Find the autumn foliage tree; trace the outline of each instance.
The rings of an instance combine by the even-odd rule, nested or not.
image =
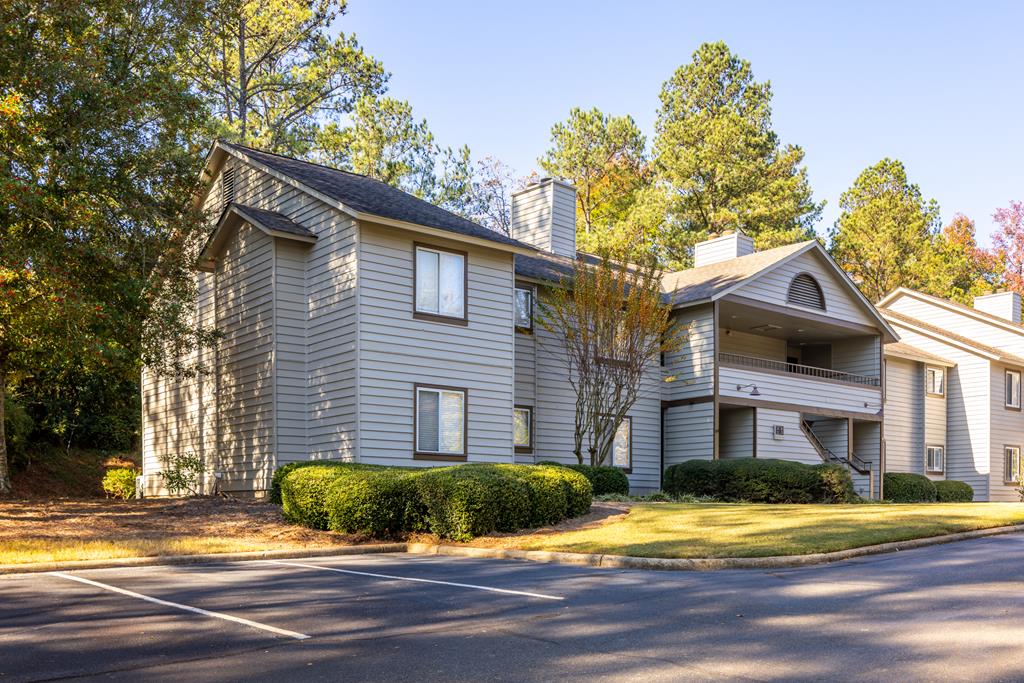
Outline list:
[[[998,253],[977,246],[975,222],[962,214],[958,214],[932,239],[924,263],[923,290],[934,295],[970,305],[975,296],[993,292],[1003,275]]]
[[[661,299],[660,272],[653,263],[627,267],[607,257],[596,261],[580,258],[575,261],[572,275],[563,279],[560,286],[549,288],[540,299],[538,323],[555,341],[542,342],[564,365],[568,379],[576,395],[574,439],[574,452],[579,462],[597,465],[608,464],[616,431],[642,392],[645,376],[658,367],[660,353],[677,350],[686,337],[671,318],[671,307]]]
[[[1003,269],[1002,275],[1005,286],[1014,291],[1024,294],[1024,203],[1017,201],[1011,201],[1007,207],[999,209],[992,215],[999,227],[992,237],[997,256]]]

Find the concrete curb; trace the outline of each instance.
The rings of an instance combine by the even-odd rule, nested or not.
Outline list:
[[[428,554],[483,558],[509,559],[606,568],[621,568],[650,570],[705,571],[729,569],[772,569],[802,567],[823,564],[865,556],[888,553],[990,536],[1024,532],[1024,524],[1020,524],[868,546],[833,552],[791,556],[747,558],[695,558],[689,559],[651,558],[598,554],[513,550],[476,547],[411,543],[406,546],[409,554]]]
[[[170,556],[160,556],[71,561],[65,562],[48,562],[0,565],[0,575],[75,570],[148,566],[179,565],[270,559],[292,559],[329,556],[354,555],[388,553],[405,553],[407,547],[407,543],[393,543],[372,545],[331,547],[307,549],[258,551]]]

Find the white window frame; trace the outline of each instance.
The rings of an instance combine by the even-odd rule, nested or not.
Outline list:
[[[925,461],[925,472],[931,474],[942,474],[945,470],[944,445],[931,444],[926,446]],[[938,451],[939,468],[932,467],[931,458],[933,451]]]
[[[468,257],[466,253],[458,251],[439,248],[415,243],[413,256],[414,260],[413,309],[416,316],[423,318],[464,324],[468,319]],[[460,259],[462,266],[462,276],[460,280],[461,292],[461,312],[457,314],[441,312],[441,303],[443,296],[442,288],[443,276],[442,267],[445,257],[454,257]],[[419,262],[421,253],[435,254],[437,258],[437,264],[436,301],[433,309],[420,306],[420,274]]]
[[[1004,392],[1005,407],[1018,410],[1021,408],[1021,372],[1016,370],[1006,370],[1004,375],[1005,379]],[[1015,382],[1016,387],[1014,391],[1013,387]],[[1013,383],[1011,378],[1015,378]]]
[[[468,393],[465,388],[429,385],[416,385],[414,393],[414,415],[417,416],[416,425],[413,436],[414,440],[414,455],[445,457],[455,459],[465,459],[467,449]],[[462,410],[460,415],[461,425],[461,448],[457,450],[441,450],[441,441],[440,434],[444,420],[442,394],[459,394],[462,398]],[[438,450],[422,449],[420,442],[420,428],[421,424],[418,418],[420,403],[420,396],[424,393],[433,393],[438,394]]]
[[[926,366],[926,393],[933,396],[945,396],[945,372],[944,368],[932,366]],[[938,378],[938,391],[935,390],[933,378]]]
[[[1019,484],[1021,479],[1021,451],[1020,446],[1010,445],[1004,445],[1004,483],[1009,484]]]
[[[528,443],[524,444],[515,442],[515,422],[513,422],[513,446],[517,453],[533,452],[534,430],[534,422],[533,407],[524,405],[515,405],[513,411],[513,418],[517,412],[525,412],[527,416]]]
[[[517,303],[514,298],[513,304],[514,324],[517,330],[529,331],[533,331],[534,306],[535,294],[533,288],[529,287],[517,286],[514,289],[514,297],[518,297],[519,292],[526,292],[529,298],[529,319],[528,324],[524,325],[519,323],[517,316],[518,308]]]

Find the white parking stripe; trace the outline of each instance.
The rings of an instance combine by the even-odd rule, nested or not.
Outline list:
[[[372,573],[310,564],[277,560],[262,560],[263,563],[298,567],[384,579],[444,585],[499,593],[533,597],[543,599],[561,601],[564,597],[521,591],[470,584],[437,580]]]
[[[49,572],[49,575],[86,584],[160,605],[166,606],[202,615],[225,620],[300,640],[309,639],[309,635],[275,627],[238,617],[230,615],[163,600],[95,581],[61,572]]]

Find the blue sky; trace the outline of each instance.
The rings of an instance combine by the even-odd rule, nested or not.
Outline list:
[[[651,139],[661,84],[705,41],[724,40],[734,52],[751,62],[756,79],[772,82],[774,125],[782,140],[802,145],[816,199],[828,201],[817,230],[824,235],[838,214],[838,197],[864,168],[887,156],[901,159],[926,196],[939,200],[944,222],[959,211],[975,219],[983,244],[993,228],[992,212],[1012,199],[1024,199],[1024,39],[1024,3],[953,2],[817,2],[546,2],[351,0],[340,30],[354,32],[365,48],[391,71],[390,95],[409,101],[444,145],[469,144],[475,157],[495,155],[524,175],[536,167],[536,159],[548,146],[550,125],[565,118],[572,106],[597,107],[611,114],[631,114]]]

